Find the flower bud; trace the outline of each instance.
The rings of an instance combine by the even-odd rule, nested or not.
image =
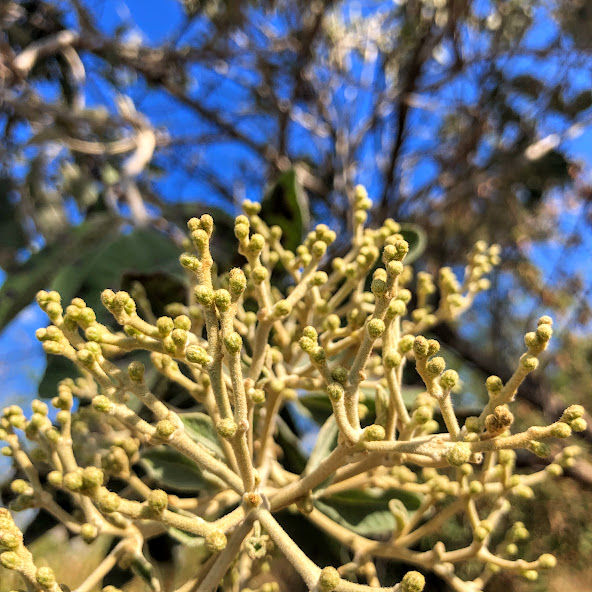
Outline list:
[[[331,370],[331,378],[337,382],[342,383],[342,384],[346,382],[348,377],[348,373],[345,367],[339,365],[335,367]]]
[[[413,349],[414,353],[417,358],[426,358],[428,354],[428,343],[424,336],[417,336],[413,342]]]
[[[472,450],[470,444],[462,442],[456,444],[446,453],[446,459],[450,465],[455,466],[460,466],[470,460],[472,454]]]
[[[141,383],[144,378],[145,367],[141,362],[137,361],[132,361],[128,367],[128,373],[130,380],[136,383]]]
[[[95,410],[102,413],[109,413],[113,409],[113,405],[109,398],[104,395],[96,395],[92,400],[92,405]]]
[[[572,428],[567,424],[562,422],[558,422],[551,427],[551,436],[559,438],[565,438],[569,437],[572,433]]]
[[[335,382],[329,384],[326,388],[327,394],[332,401],[336,402],[340,400],[344,395],[344,391],[343,386],[339,383]]]
[[[224,344],[228,352],[234,354],[238,353],[241,350],[243,343],[241,336],[236,332],[232,332],[224,338]]]
[[[236,434],[237,428],[236,424],[232,418],[224,418],[217,422],[216,427],[217,432],[224,438],[232,438]]]
[[[582,418],[584,416],[585,412],[584,408],[580,405],[571,405],[563,412],[561,420],[565,422],[570,422],[576,419]]]
[[[0,565],[9,570],[18,570],[22,565],[22,561],[18,554],[11,551],[7,551],[0,554]]]
[[[528,372],[534,371],[538,367],[539,363],[538,359],[534,356],[529,354],[523,354],[520,359],[520,364],[522,368]]]
[[[569,427],[575,432],[582,432],[586,430],[587,428],[587,423],[585,419],[581,418],[578,418],[573,420],[569,423]]]
[[[400,584],[400,592],[423,592],[425,585],[425,577],[417,571],[410,571],[404,576]]]
[[[160,489],[152,490],[148,496],[147,500],[147,504],[150,509],[157,514],[162,514],[166,509],[168,505],[168,496],[166,492]]]
[[[56,581],[55,575],[52,569],[48,567],[41,567],[36,570],[35,578],[39,585],[45,588],[51,588]]]
[[[173,422],[167,419],[163,419],[158,422],[155,427],[157,436],[163,439],[169,439],[173,435],[176,430],[176,427]]]
[[[225,534],[219,530],[213,530],[205,536],[205,545],[207,550],[211,553],[216,553],[222,551],[226,547],[227,541]]]
[[[192,345],[186,348],[185,355],[187,360],[191,363],[196,363],[205,366],[209,365],[212,361],[212,359],[203,347],[195,345]]]
[[[498,376],[492,375],[487,378],[486,383],[486,387],[489,392],[496,393],[502,390],[503,386],[503,382]]]
[[[292,309],[292,305],[286,300],[280,300],[274,305],[273,310],[273,315],[277,318],[281,318],[285,317],[291,313]]]
[[[427,374],[431,377],[436,377],[444,371],[445,367],[445,362],[444,358],[440,357],[434,357],[427,362],[426,369]]]
[[[367,441],[382,441],[386,436],[385,430],[382,425],[374,424],[365,428],[363,433],[364,437]]]
[[[110,491],[105,488],[101,488],[96,498],[96,504],[98,508],[102,511],[106,513],[111,513],[117,511],[120,505],[121,501],[120,497],[115,493]]]
[[[198,303],[205,307],[209,307],[213,305],[214,299],[214,293],[212,289],[204,285],[200,285],[195,287],[195,296]]]
[[[80,533],[83,540],[88,544],[95,540],[98,535],[98,530],[95,525],[88,523],[84,523],[81,527]]]
[[[333,567],[329,566],[322,569],[319,575],[318,585],[319,589],[323,592],[330,592],[338,586],[340,581],[340,577],[338,571]]]
[[[376,339],[381,336],[385,329],[385,323],[380,319],[376,318],[369,321],[367,328],[368,333],[371,338]]]

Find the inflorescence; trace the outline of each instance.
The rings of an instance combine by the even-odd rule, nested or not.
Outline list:
[[[404,261],[410,247],[391,218],[376,230],[365,227],[371,203],[363,187],[357,187],[351,248],[343,257],[329,257],[337,233],[319,223],[294,253],[282,247],[282,228],[268,225],[258,216],[260,205],[247,201],[233,228],[245,265],[217,274],[209,247],[215,223],[208,214],[188,221],[191,246],[179,259],[194,285],[188,302],[169,305],[170,316],[151,318],[127,292],[104,290],[101,301],[120,327],[115,329],[98,322],[94,311],[78,297],[65,306],[56,292],[39,292],[36,299],[52,323],[35,333],[47,353],[66,357],[81,375],[61,382],[51,405],[58,410],[53,422],[46,403],[36,399],[28,416],[16,404],[6,408],[0,421],[0,438],[8,443],[1,451],[12,459],[20,477],[12,482],[12,510],[44,509],[87,543],[104,534],[120,541],[76,592],[91,591],[118,561],[143,574],[151,589],[158,591],[161,585],[144,554],[145,541],[172,528],[192,535],[202,548],[194,577],[181,585],[177,592],[227,590],[239,579],[243,590],[270,559],[283,554],[312,591],[367,591],[379,587],[374,560],[384,558],[417,566],[396,585],[381,590],[419,592],[424,589],[424,573],[434,572],[459,592],[477,592],[500,569],[521,573],[528,580],[536,579],[540,570],[553,567],[556,559],[548,553],[530,562],[517,557],[519,542],[529,536],[523,523],[505,524],[513,497],[533,497],[533,485],[573,464],[577,446],[564,447],[544,469],[525,476],[514,472],[515,449],[527,449],[540,456],[550,456],[549,438],[565,438],[586,428],[583,408],[573,404],[556,423],[514,432],[511,405],[524,378],[536,369],[552,335],[552,320],[544,315],[524,338],[526,349],[507,383],[491,375],[484,384],[489,397],[481,413],[459,422],[452,403],[461,386],[458,373],[439,355],[440,343],[425,336],[438,323],[457,320],[471,305],[476,295],[490,286],[486,274],[500,261],[500,247],[479,241],[469,255],[462,280],[447,266],[435,277],[425,271],[414,274]],[[307,392],[326,395],[338,436],[334,448],[299,476],[286,469],[275,439],[280,410]],[[316,506],[336,493],[355,490],[408,491],[422,500],[413,515],[396,497],[388,503],[395,525],[388,537],[379,540],[351,531]],[[152,486],[151,477],[136,473],[144,453],[156,446],[178,452],[201,470],[209,488],[182,498]],[[185,413],[162,401],[150,389],[145,366],[137,360],[122,368],[120,357],[141,350],[149,351],[153,368],[186,391],[212,427],[217,452],[187,429]],[[8,511],[0,508],[0,565],[21,573],[29,590],[66,592],[49,567],[37,567]],[[273,515],[285,508],[297,512],[351,551],[351,562],[340,566],[319,566],[299,548]],[[441,541],[428,551],[417,551],[417,543],[460,514],[465,516],[473,539],[463,548],[447,549]],[[403,368],[413,363],[426,388],[410,403],[403,398]],[[460,578],[458,566],[477,559],[483,570],[469,582]],[[56,500],[56,492],[68,493],[75,511],[65,510]],[[369,415],[368,400],[373,400],[375,413]],[[278,589],[277,584],[267,584],[264,592]]]

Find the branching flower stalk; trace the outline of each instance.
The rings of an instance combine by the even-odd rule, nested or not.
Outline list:
[[[195,575],[178,585],[177,592],[250,590],[263,563],[283,554],[309,589],[317,592],[379,590],[418,592],[424,589],[424,572],[434,572],[458,592],[477,592],[501,569],[518,572],[531,581],[556,562],[550,554],[528,561],[516,557],[516,543],[529,535],[523,523],[506,523],[513,497],[533,497],[533,486],[573,463],[578,447],[565,446],[545,469],[525,476],[514,473],[515,449],[525,448],[540,456],[551,455],[550,438],[564,439],[586,427],[581,406],[569,406],[559,421],[512,434],[513,414],[509,408],[526,376],[535,369],[552,335],[552,320],[544,315],[525,339],[526,350],[508,383],[492,375],[485,384],[489,399],[481,414],[459,423],[453,407],[460,376],[438,355],[440,344],[426,335],[435,323],[457,321],[489,283],[485,276],[499,261],[499,247],[479,241],[470,254],[462,282],[450,267],[442,269],[437,282],[425,271],[415,276],[405,261],[409,246],[391,219],[375,230],[365,226],[371,202],[362,186],[356,189],[353,242],[345,257],[328,259],[336,234],[320,223],[293,253],[282,246],[280,227],[270,227],[258,216],[260,205],[247,201],[234,226],[244,266],[216,273],[210,248],[215,223],[208,214],[189,220],[191,248],[179,258],[193,285],[191,302],[171,304],[172,316],[141,315],[134,299],[127,292],[104,290],[101,300],[120,328],[103,325],[83,300],[76,298],[64,308],[58,293],[41,291],[36,299],[52,323],[36,332],[47,353],[67,357],[81,376],[61,382],[52,404],[58,412],[51,422],[47,403],[36,400],[28,417],[19,406],[7,406],[0,421],[4,455],[12,457],[18,476],[13,482],[12,512],[34,507],[48,512],[87,543],[104,534],[120,542],[73,592],[93,592],[117,563],[131,567],[154,592],[163,588],[144,552],[146,542],[157,534],[180,532],[195,540]],[[303,413],[306,394],[322,392],[331,407],[303,474],[289,471],[278,438],[283,412]],[[0,509],[0,564],[20,574],[28,591],[67,592],[49,567],[37,567],[7,509]],[[325,509],[335,495],[362,491],[369,499],[383,492],[392,520],[383,533],[361,533]],[[326,567],[299,547],[277,518],[282,509],[298,513],[350,551],[350,562]],[[195,411],[180,411],[152,391],[145,366],[128,355],[147,350],[155,370],[183,389],[194,402]],[[179,458],[202,477],[202,484],[182,497],[154,463],[154,452]],[[441,541],[428,551],[417,551],[417,544],[463,514],[473,541],[461,548],[447,549]],[[380,557],[414,566],[399,583],[381,583],[375,561]],[[404,394],[403,367],[413,363],[426,388],[411,400]],[[471,580],[462,579],[462,564],[481,561],[482,572]],[[58,491],[70,495],[71,508],[64,508],[55,500]],[[400,495],[415,496],[417,507],[407,508]],[[199,417],[201,429],[190,426]]]

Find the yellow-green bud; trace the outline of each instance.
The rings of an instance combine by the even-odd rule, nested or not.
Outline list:
[[[316,342],[309,338],[309,337],[304,336],[299,339],[299,345],[301,349],[305,352],[310,354],[312,351],[316,346]]]
[[[573,420],[569,423],[569,427],[575,432],[582,432],[586,430],[587,428],[587,423],[585,419],[581,418],[578,418]]]
[[[340,365],[335,367],[331,371],[331,378],[336,381],[340,383],[345,383],[348,377],[348,371],[342,366]]]
[[[195,288],[195,296],[198,303],[205,307],[209,307],[213,305],[214,299],[214,293],[212,289],[204,285],[200,285]]]
[[[226,547],[227,541],[225,534],[219,530],[212,530],[205,538],[205,545],[207,550],[211,553],[216,553],[222,551]]]
[[[198,258],[194,255],[190,253],[184,253],[180,255],[179,260],[180,264],[186,269],[190,271],[197,271],[201,267],[201,263]]]
[[[451,369],[444,371],[439,380],[439,382],[441,387],[446,390],[450,390],[454,388],[458,383],[459,379],[459,374],[454,370]]]
[[[363,433],[366,440],[369,441],[383,441],[386,435],[385,430],[382,425],[374,424],[365,428]]]
[[[73,471],[64,475],[63,480],[63,486],[71,491],[79,491],[84,487],[82,471]]]
[[[247,283],[245,275],[243,271],[239,268],[232,268],[229,274],[229,289],[232,297],[237,298],[243,293],[246,288]]]
[[[390,369],[399,367],[401,363],[401,355],[397,352],[390,352],[383,356],[383,363],[386,369]]]
[[[110,491],[105,488],[101,488],[96,500],[97,507],[102,511],[108,513],[116,512],[120,505],[121,501],[120,497],[115,493]]]
[[[549,456],[551,452],[551,449],[549,445],[543,442],[535,441],[530,441],[529,448],[533,453],[542,458]]]
[[[315,346],[309,353],[311,361],[314,363],[319,364],[323,363],[326,359],[326,353],[324,348],[319,346]]]
[[[158,489],[150,492],[147,499],[147,504],[150,509],[154,512],[158,514],[162,514],[166,509],[168,505],[168,496],[166,492],[160,489]]]
[[[86,523],[82,525],[80,533],[83,540],[87,543],[94,541],[98,535],[98,529],[94,524]]]
[[[425,337],[421,336],[417,336],[413,342],[413,349],[414,353],[417,358],[423,358],[427,357],[428,353],[428,342]]]
[[[374,295],[378,297],[386,294],[387,290],[387,285],[385,281],[381,279],[377,278],[372,281],[371,286],[371,290]]]
[[[19,569],[22,565],[22,561],[18,554],[12,551],[8,551],[0,554],[0,565],[9,570],[15,570]]]
[[[277,318],[281,318],[285,317],[291,313],[292,309],[292,305],[286,300],[280,300],[274,305],[273,310],[273,315]]]
[[[221,436],[225,438],[229,438],[233,437],[236,433],[237,429],[237,425],[232,418],[224,418],[217,422],[216,427],[217,431]]]
[[[344,395],[344,391],[343,386],[339,383],[335,382],[329,384],[326,388],[327,394],[332,401],[336,402],[340,400]]]
[[[15,533],[11,532],[4,530],[6,531],[0,531],[0,549],[10,551],[18,549],[21,544],[20,537]]]
[[[41,567],[36,570],[35,578],[39,585],[46,588],[52,587],[56,580],[55,575],[52,569],[48,567]]]
[[[377,318],[370,320],[367,326],[367,331],[371,338],[376,339],[381,336],[385,329],[385,323],[380,319]]]
[[[400,584],[400,592],[423,592],[425,585],[425,577],[420,573],[416,571],[411,571],[406,573],[402,580]]]
[[[228,352],[234,354],[240,352],[242,347],[243,343],[241,336],[236,332],[232,332],[224,338],[224,344]]]
[[[523,354],[520,359],[520,363],[521,367],[525,369],[528,372],[534,371],[538,367],[539,363],[538,359],[534,356],[529,354]]]
[[[584,416],[585,412],[584,408],[580,405],[572,405],[566,408],[562,416],[561,420],[565,422],[570,422],[576,419],[582,418]]]
[[[536,581],[538,578],[538,572],[534,570],[526,570],[522,572],[522,575],[526,580],[531,581]]]
[[[303,336],[310,339],[315,342],[316,342],[318,338],[318,334],[315,328],[309,325],[309,326],[304,327],[303,332]]]
[[[539,340],[544,343],[548,342],[553,334],[553,330],[550,324],[543,323],[538,326],[536,330],[536,334]]]
[[[444,371],[445,366],[445,362],[444,358],[440,357],[434,357],[427,362],[426,369],[428,375],[432,377],[436,377]]]
[[[249,233],[249,224],[239,223],[235,224],[234,231],[236,238],[240,240],[240,241],[244,240],[248,237]]]
[[[311,279],[310,284],[313,286],[321,286],[325,284],[328,280],[328,277],[325,271],[317,271],[313,276]]]
[[[472,450],[470,444],[465,442],[461,442],[456,444],[450,449],[446,455],[446,459],[450,465],[455,466],[460,466],[470,460],[472,454]]]
[[[339,584],[340,580],[339,572],[333,567],[329,566],[322,569],[319,575],[318,585],[319,589],[323,592],[330,592],[336,588]]]
[[[257,233],[252,235],[248,244],[248,248],[251,253],[256,254],[262,251],[263,247],[264,247],[265,241],[264,237],[260,234]]]
[[[248,393],[253,403],[258,404],[265,402],[265,392],[261,389],[249,389]]]
[[[212,361],[212,359],[203,347],[194,345],[190,345],[192,346],[187,347],[185,354],[188,361],[192,363],[196,363],[205,366],[209,365]]]
[[[113,404],[106,395],[96,395],[92,400],[92,405],[95,410],[102,413],[109,413],[113,408]]]
[[[478,495],[482,493],[484,489],[484,488],[483,484],[479,481],[474,480],[470,482],[469,486],[469,490],[470,494],[474,495]]]
[[[486,386],[487,390],[493,393],[499,392],[503,388],[503,384],[502,380],[498,376],[492,375],[487,378],[486,382]]]
[[[104,474],[102,470],[97,467],[93,466],[89,466],[84,469],[82,474],[83,484],[84,489],[92,489],[101,486],[103,483],[104,478]]]
[[[255,284],[259,284],[265,281],[268,277],[268,272],[266,268],[261,266],[256,266],[253,270],[251,274],[252,279]]]
[[[554,568],[557,564],[557,560],[555,556],[549,553],[545,553],[540,556],[538,560],[539,567],[543,569],[550,569]]]
[[[567,424],[562,422],[558,422],[551,427],[551,436],[559,438],[566,438],[570,436],[572,432],[571,427]]]
[[[54,470],[47,474],[47,481],[52,485],[55,487],[62,487],[63,477],[62,472]]]
[[[174,323],[173,319],[167,316],[163,316],[158,319],[156,323],[157,328],[161,336],[165,336],[169,335],[173,331],[174,327]]]
[[[227,311],[230,306],[231,302],[231,295],[227,290],[223,289],[219,289],[214,292],[214,301],[218,310],[222,312]]]
[[[128,373],[130,380],[137,383],[141,383],[144,378],[145,367],[141,362],[137,361],[132,361],[128,367]]]
[[[155,427],[157,435],[161,438],[165,439],[169,439],[173,435],[176,430],[176,427],[173,422],[167,419],[163,419],[158,422]]]

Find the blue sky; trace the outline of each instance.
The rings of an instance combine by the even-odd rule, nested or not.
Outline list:
[[[44,353],[34,337],[35,328],[47,324],[43,314],[33,305],[23,311],[19,316],[0,336],[0,377],[4,387],[0,395],[0,403],[28,401],[35,395],[37,382],[44,369]],[[145,41],[155,44],[171,39],[183,22],[183,13],[180,3],[173,0],[158,2],[130,0],[126,2],[101,2],[95,15],[102,28],[110,32],[122,24],[130,25],[128,37],[139,36]],[[166,124],[175,134],[188,129],[199,131],[200,122],[185,111],[182,118],[171,107],[171,101],[158,92],[152,92],[140,84],[132,85],[126,90],[136,98],[139,109],[145,111],[158,123]],[[253,158],[248,150],[226,145],[209,148],[207,155],[222,178]],[[189,180],[185,171],[177,170],[157,182],[164,194],[174,195],[179,200],[195,199],[196,195],[203,199],[204,184]],[[221,105],[226,101],[239,101],[241,97],[236,88],[220,75],[195,68],[193,72],[195,89],[202,85],[217,84],[212,100]],[[592,162],[592,131],[588,125],[580,135],[563,143],[570,153],[580,158],[589,166]],[[546,270],[555,270],[562,245],[550,244],[538,247],[534,254],[535,260],[546,263]],[[539,22],[531,34],[530,44],[536,46],[544,43],[554,31],[554,25],[539,14]],[[469,99],[472,91],[470,80],[460,78],[449,90],[451,100],[457,100],[460,95]],[[424,184],[434,173],[431,161],[427,157],[417,169],[412,183]],[[98,82],[93,85],[91,80],[88,102],[97,104],[113,98]],[[590,72],[583,70],[571,73],[575,87],[588,88],[592,86]],[[431,115],[416,110],[412,124],[429,129]],[[299,134],[297,127],[290,140],[296,147],[309,148],[306,136]],[[263,187],[259,185],[247,184],[245,189],[247,198],[260,198]],[[517,71],[532,69],[533,62],[517,59],[508,64]],[[371,192],[375,189],[371,167],[359,180],[368,184]],[[561,65],[549,60],[544,65],[550,77]],[[564,222],[569,228],[578,212],[565,213]],[[249,124],[246,132],[256,138],[260,135],[256,126]],[[551,119],[544,123],[550,134],[559,123]],[[365,151],[365,158],[373,161],[376,157],[369,144]],[[580,257],[590,255],[590,244],[584,244]],[[199,31],[199,22],[186,33],[187,38]],[[427,138],[426,147],[432,143],[432,138]],[[209,196],[212,203],[217,201],[214,196]],[[341,97],[342,101],[347,102],[347,98]]]

